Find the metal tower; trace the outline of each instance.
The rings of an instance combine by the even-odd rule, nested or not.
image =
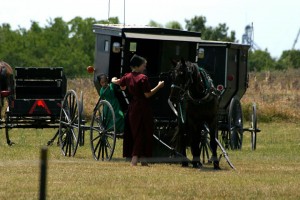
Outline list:
[[[243,44],[247,44],[251,46],[251,49],[256,50],[260,50],[261,48],[255,43],[253,37],[254,39],[254,36],[253,23],[250,25],[252,26],[248,25],[245,27],[245,32],[242,36],[242,42]]]

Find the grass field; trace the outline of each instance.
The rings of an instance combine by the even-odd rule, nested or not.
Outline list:
[[[47,199],[183,199],[300,199],[300,114],[300,84],[299,80],[300,70],[291,70],[284,72],[273,72],[251,73],[249,87],[241,101],[243,106],[244,115],[248,116],[247,109],[253,102],[257,102],[259,127],[263,131],[258,134],[257,147],[256,151],[251,151],[249,133],[244,133],[243,147],[241,151],[228,151],[231,160],[237,170],[232,170],[223,158],[220,163],[222,170],[214,171],[210,165],[205,165],[202,171],[190,168],[183,168],[178,164],[165,164],[161,163],[153,164],[148,167],[132,167],[121,157],[122,151],[122,139],[118,140],[117,148],[113,160],[109,162],[98,162],[93,159],[87,133],[85,145],[78,148],[75,157],[65,157],[61,155],[60,150],[56,143],[48,147],[47,194]],[[14,129],[10,130],[11,140],[17,144],[11,147],[6,144],[4,130],[0,128],[0,199],[38,199],[39,195],[40,169],[40,158],[41,148],[45,146],[55,133],[56,129]],[[84,109],[86,120],[90,120],[90,114],[98,98],[97,93],[90,78],[86,79],[68,79],[68,88],[84,93]]]
[[[205,165],[202,170],[183,168],[178,164],[152,164],[148,167],[130,167],[128,162],[121,158],[122,146],[122,140],[118,139],[116,152],[112,161],[108,162],[97,162],[92,157],[87,133],[85,145],[78,148],[75,157],[65,157],[61,155],[60,149],[55,143],[48,148],[47,189],[47,199],[54,199],[300,199],[300,133],[300,124],[292,123],[263,123],[258,126],[263,130],[258,136],[257,151],[251,151],[249,133],[244,133],[243,147],[242,151],[228,151],[231,160],[237,170],[232,170],[223,158],[220,163],[222,170],[214,172],[211,165]],[[40,165],[40,156],[41,148],[46,145],[56,131],[55,129],[12,129],[11,138],[16,144],[11,147],[6,144],[3,129],[0,138],[0,199],[38,199],[39,195]]]

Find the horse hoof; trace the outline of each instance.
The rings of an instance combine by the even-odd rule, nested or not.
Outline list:
[[[188,167],[188,162],[182,162],[182,167]]]
[[[202,168],[202,164],[199,162],[193,162],[193,168],[201,169]]]
[[[215,170],[221,170],[220,165],[219,167],[219,162],[218,161],[213,163],[214,169]]]

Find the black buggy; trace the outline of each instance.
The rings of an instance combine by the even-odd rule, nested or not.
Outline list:
[[[13,91],[1,91],[1,95],[5,94],[8,98],[8,104],[5,113],[5,120],[0,122],[0,129],[4,128],[8,146],[13,144],[9,137],[9,130],[13,128],[58,128],[62,101],[66,92],[66,78],[64,74],[63,68],[59,67],[15,67],[14,72],[14,87]]]
[[[243,131],[248,130],[253,135],[252,146],[255,150],[257,127],[256,108],[254,103],[252,117],[251,128],[243,129],[243,119],[240,101],[248,86],[248,72],[247,63],[249,46],[225,42],[203,41],[200,33],[168,29],[160,28],[117,25],[105,25],[95,24],[92,29],[96,35],[94,73],[94,86],[99,92],[100,86],[96,77],[100,74],[104,73],[111,77],[120,77],[130,71],[129,64],[130,58],[135,54],[141,55],[147,59],[147,75],[151,83],[156,83],[161,79],[165,81],[165,87],[151,99],[154,113],[155,129],[153,135],[155,139],[154,157],[164,161],[178,156],[169,143],[177,124],[177,118],[168,103],[168,99],[172,82],[166,73],[172,69],[172,60],[178,60],[183,57],[187,60],[197,63],[208,71],[221,92],[221,104],[219,114],[219,130],[223,145],[227,148],[237,149],[241,148]],[[92,154],[96,160],[110,160],[113,154],[117,137],[122,137],[115,132],[115,126],[108,129],[106,125],[108,119],[115,121],[114,112],[109,102],[100,98],[94,109],[91,124],[86,126],[82,115],[83,109],[82,94],[80,97],[71,89],[66,95],[63,102],[60,118],[59,137],[62,151],[65,156],[74,156],[78,146],[83,140],[85,131],[89,129]],[[122,92],[119,101],[126,109],[127,93]],[[208,158],[209,148],[202,150],[203,158]],[[226,154],[224,148],[221,150]]]

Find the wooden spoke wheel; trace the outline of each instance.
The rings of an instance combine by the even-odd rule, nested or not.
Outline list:
[[[69,90],[64,97],[60,115],[59,134],[59,141],[62,153],[65,156],[74,156],[76,152],[80,139],[81,135],[80,134],[82,133],[81,126],[82,119],[81,118],[82,106],[81,106],[75,91],[73,90]]]
[[[228,119],[229,125],[230,141],[230,145],[231,149],[235,150],[236,149],[240,149],[242,148],[243,134],[243,124],[242,109],[241,104],[238,98],[237,97],[233,97],[230,103],[229,110]]]
[[[108,101],[104,100],[99,100],[94,110],[92,119],[90,127],[90,134],[91,148],[93,156],[95,160],[109,161],[112,157],[114,152],[116,141],[116,131],[115,114],[113,109],[111,105]]]

